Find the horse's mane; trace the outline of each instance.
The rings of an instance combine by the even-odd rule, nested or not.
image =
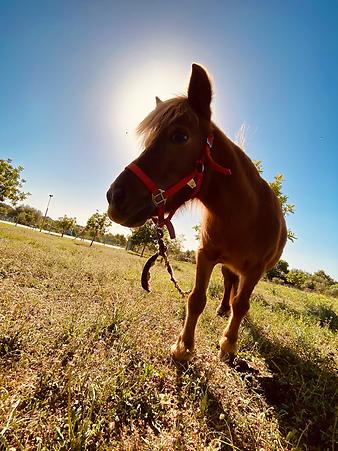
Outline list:
[[[147,147],[153,143],[162,130],[166,128],[176,121],[180,117],[184,116],[193,121],[198,123],[198,118],[196,114],[189,105],[187,97],[181,96],[161,102],[157,106],[137,127],[137,133],[142,136],[144,144]]]

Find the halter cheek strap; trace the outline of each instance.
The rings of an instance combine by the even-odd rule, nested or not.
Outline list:
[[[156,225],[160,228],[166,225],[171,239],[175,238],[175,232],[171,220],[177,209],[169,211],[168,217],[165,217],[165,205],[168,199],[174,196],[179,191],[186,186],[190,187],[192,191],[188,200],[194,199],[200,190],[203,181],[206,164],[215,171],[227,175],[231,175],[231,170],[220,165],[213,160],[211,156],[211,151],[213,143],[213,136],[209,136],[199,158],[195,164],[195,168],[191,173],[184,177],[175,184],[165,190],[158,188],[156,184],[145,174],[141,168],[137,166],[135,162],[130,163],[126,168],[135,174],[150,192],[152,195],[152,201],[156,208],[157,208],[155,217],[153,219]]]

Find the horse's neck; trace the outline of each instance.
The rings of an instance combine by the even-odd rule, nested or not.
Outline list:
[[[225,175],[215,172],[212,168],[208,167],[207,172],[199,198],[205,206],[215,214],[224,209],[234,208],[238,208],[238,202],[242,205],[249,204],[255,190],[259,190],[262,184],[262,180],[259,175],[257,170],[248,156],[218,128],[214,125],[214,145],[211,153],[212,157],[218,164],[231,170],[231,175]]]
[[[253,176],[255,179],[257,175],[257,171],[250,159],[242,149],[222,132],[219,128],[214,125],[214,146],[212,152],[215,159],[223,165],[233,170],[240,169],[242,170],[245,169],[249,171],[249,177]]]

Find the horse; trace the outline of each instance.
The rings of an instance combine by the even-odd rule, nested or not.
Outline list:
[[[249,310],[252,291],[264,273],[275,265],[280,258],[287,239],[287,230],[280,202],[267,182],[262,179],[256,167],[244,151],[224,134],[211,119],[212,87],[206,70],[198,64],[193,64],[187,95],[173,98],[165,101],[156,98],[156,107],[139,125],[137,131],[143,137],[144,149],[138,158],[125,168],[111,185],[107,193],[109,218],[125,227],[137,227],[154,217],[159,226],[167,225],[171,231],[171,219],[176,210],[194,198],[202,205],[203,212],[200,233],[200,242],[196,255],[196,273],[194,286],[187,300],[185,322],[176,342],[171,348],[171,355],[175,361],[190,361],[195,352],[195,330],[198,319],[205,307],[207,298],[206,294],[212,272],[216,264],[221,264],[224,283],[224,294],[216,312],[222,316],[229,316],[227,325],[219,343],[219,357],[223,360],[234,358],[238,350],[238,339],[240,323]]]

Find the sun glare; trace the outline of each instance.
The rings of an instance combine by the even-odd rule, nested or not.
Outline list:
[[[119,134],[124,136],[124,142],[131,146],[129,155],[135,157],[139,150],[135,131],[137,126],[144,118],[147,114],[155,108],[155,97],[157,96],[163,100],[168,99],[185,92],[188,74],[189,73],[178,65],[156,62],[146,63],[136,69],[133,66],[133,72],[126,76],[123,84],[115,95],[114,105],[118,106],[113,115],[114,127],[119,127]]]

